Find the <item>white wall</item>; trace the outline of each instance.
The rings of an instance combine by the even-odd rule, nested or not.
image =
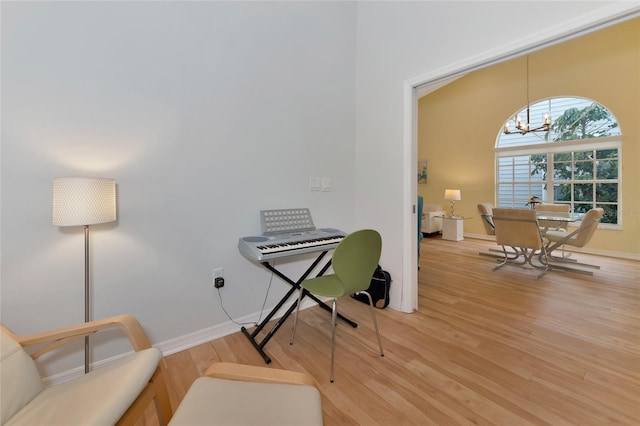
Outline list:
[[[354,231],[355,99],[355,7],[354,3],[124,2],[2,3],[2,245],[1,320],[9,329],[24,334],[72,324],[84,320],[83,228],[58,228],[51,225],[52,179],[61,176],[102,176],[118,180],[118,223],[91,227],[94,319],[127,312],[139,318],[154,344],[228,322],[212,284],[212,268],[224,266],[226,285],[221,292],[226,310],[235,318],[257,319],[271,278],[265,269],[242,258],[237,249],[238,237],[260,234],[259,209],[310,207],[316,225]],[[310,176],[333,178],[333,192],[309,192]],[[267,310],[290,288],[275,277],[267,303]],[[285,271],[297,272],[309,262],[282,264]],[[99,346],[93,359],[99,360],[112,352]],[[68,362],[50,366],[50,372],[70,367]],[[80,353],[73,365],[82,363]]]
[[[393,273],[392,306],[400,309],[402,289],[414,258],[410,248],[413,238],[407,167],[405,83],[485,54],[533,32],[539,34],[579,14],[587,15],[612,2],[401,2],[124,2],[2,3],[2,227],[1,322],[18,333],[28,333],[78,322],[83,318],[83,242],[81,228],[61,229],[51,226],[51,183],[56,176],[93,175],[115,178],[118,182],[119,221],[92,229],[93,298],[94,318],[125,312],[138,316],[156,345],[229,322],[210,283],[213,267],[224,266],[227,284],[222,291],[225,307],[237,319],[259,312],[270,278],[265,270],[244,260],[235,249],[239,237],[259,233],[259,209],[309,207],[317,225],[351,230],[370,226],[381,230],[384,243],[382,265]],[[310,176],[333,177],[334,192],[311,192],[306,189]],[[276,279],[267,302],[268,309],[288,288]],[[83,362],[79,352],[73,363],[54,360],[49,371],[60,371]],[[99,345],[95,360],[118,352],[119,345]],[[307,263],[282,265],[287,272],[299,272]]]

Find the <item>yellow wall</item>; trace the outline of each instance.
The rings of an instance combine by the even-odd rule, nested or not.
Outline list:
[[[420,99],[418,114],[418,159],[428,161],[428,184],[418,186],[418,193],[424,197],[426,203],[449,205],[443,198],[445,188],[462,189],[462,200],[456,203],[456,213],[474,218],[465,221],[465,233],[485,234],[475,206],[480,202],[495,202],[494,190],[495,174],[493,149],[497,138],[506,119],[526,104],[526,58],[522,57],[472,73]],[[640,251],[640,18],[530,54],[530,103],[549,97],[570,96],[589,98],[606,107],[616,116],[623,134],[622,161],[622,231],[599,229],[588,247],[597,251],[628,254],[636,258]],[[540,118],[532,117],[535,124]]]

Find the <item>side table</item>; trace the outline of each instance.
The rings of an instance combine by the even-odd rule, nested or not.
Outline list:
[[[463,221],[465,218],[461,216],[442,216],[443,224],[442,239],[454,241],[463,241]]]

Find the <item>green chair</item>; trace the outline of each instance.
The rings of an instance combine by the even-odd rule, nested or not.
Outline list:
[[[380,234],[374,230],[366,229],[353,232],[344,238],[335,249],[332,259],[333,274],[318,277],[303,281],[301,285],[290,343],[293,344],[297,323],[299,309],[304,291],[315,295],[333,298],[331,325],[332,329],[331,346],[331,365],[330,382],[334,381],[335,332],[337,312],[337,299],[343,296],[361,292],[367,295],[375,328],[381,356],[384,356],[373,304],[370,294],[365,291],[370,285],[373,274],[379,262],[381,253],[382,243]]]

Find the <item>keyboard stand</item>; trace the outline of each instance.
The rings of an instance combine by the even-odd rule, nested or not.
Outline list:
[[[241,329],[242,333],[247,337],[254,347],[263,358],[266,364],[272,363],[270,357],[265,353],[263,348],[297,307],[298,300],[297,298],[284,314],[271,329],[267,332],[265,337],[259,343],[256,339],[262,330],[276,313],[296,290],[301,289],[300,285],[322,260],[328,251],[323,251],[315,260],[299,279],[295,282],[267,262],[261,262],[262,265],[274,273],[279,277],[292,286],[292,287],[257,327],[251,334],[244,326]],[[329,312],[332,312],[332,308],[312,294],[304,289],[302,297],[308,296],[318,303],[318,305]],[[338,313],[338,317],[353,327],[357,328],[357,323],[349,319]],[[327,271],[331,264],[330,259],[322,268],[316,276],[321,276]]]

